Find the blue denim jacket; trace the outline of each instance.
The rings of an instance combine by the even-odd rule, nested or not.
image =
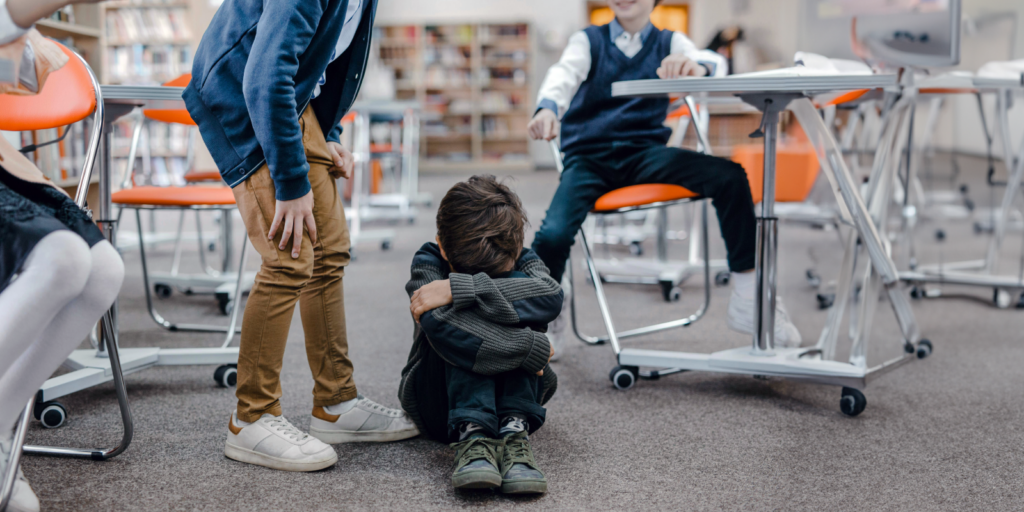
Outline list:
[[[328,140],[337,141],[341,133],[340,120],[353,103],[360,87],[368,55],[377,0],[369,0],[352,44],[344,54],[331,62],[330,58],[343,26],[348,0],[226,0],[215,14],[196,51],[191,80],[183,94],[183,99],[226,183],[236,187],[266,162],[274,182],[278,201],[296,199],[310,192],[308,170],[299,118],[307,105],[311,105]],[[316,82],[326,73],[327,80],[318,97],[310,101]]]

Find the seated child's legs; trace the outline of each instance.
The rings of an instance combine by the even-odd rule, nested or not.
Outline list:
[[[514,417],[526,421],[525,427],[530,434],[539,429],[545,421],[546,409],[540,405],[542,391],[540,377],[520,370],[516,370],[495,376],[496,382],[496,410],[498,418],[503,420]],[[516,427],[510,427],[509,422],[502,421],[500,430],[508,430]]]
[[[496,437],[500,427],[496,407],[496,377],[480,375],[446,363],[446,383],[449,401],[448,416],[448,426],[451,440],[455,441],[466,435],[466,424],[473,424],[481,429],[481,432],[489,437]],[[459,432],[460,426],[464,432]]]

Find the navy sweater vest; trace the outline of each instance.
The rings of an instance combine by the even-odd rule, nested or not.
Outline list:
[[[665,145],[672,131],[663,125],[669,106],[668,98],[635,98],[611,96],[611,83],[619,81],[658,78],[656,72],[664,58],[670,54],[673,31],[659,30],[651,33],[639,53],[630,59],[611,41],[609,25],[588,27],[585,31],[590,43],[592,63],[587,79],[582,83],[562,120],[561,134],[562,150],[568,154],[590,147],[599,146],[607,147],[616,142],[645,143]]]

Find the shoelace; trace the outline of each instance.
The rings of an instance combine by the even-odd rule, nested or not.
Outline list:
[[[506,439],[505,446],[502,455],[504,467],[510,466],[515,463],[524,463],[531,466],[535,465],[531,452],[528,447],[528,441],[526,437],[520,434],[513,434]]]
[[[271,427],[285,436],[295,441],[303,441],[309,436],[296,428],[283,416],[278,416],[266,421],[267,425]]]
[[[497,441],[481,437],[474,438],[458,443],[454,443],[452,447],[462,443],[467,443],[461,455],[456,458],[457,462],[461,460],[472,461],[481,459],[486,460],[492,464],[496,465],[495,452],[493,444]]]
[[[398,410],[390,409],[367,398],[362,398],[363,404],[375,411],[379,411],[388,416],[397,417],[401,415],[401,414]]]

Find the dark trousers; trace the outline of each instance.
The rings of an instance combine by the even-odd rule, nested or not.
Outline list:
[[[422,362],[423,367],[416,374],[416,398],[426,434],[433,439],[444,442],[456,441],[458,437],[457,429],[462,422],[473,422],[483,427],[489,436],[497,437],[501,419],[513,414],[519,415],[527,419],[531,433],[540,428],[545,420],[546,411],[540,404],[542,390],[539,377],[520,370],[516,370],[492,376],[486,376],[467,371],[447,363],[433,349],[428,349],[428,353]]]
[[[681,186],[710,199],[718,214],[721,231],[726,244],[730,270],[737,272],[753,269],[755,260],[756,226],[753,201],[744,169],[735,162],[688,150],[650,144],[643,145],[620,143],[597,149],[577,150],[566,157],[560,183],[533,243],[532,247],[550,270],[554,279],[561,280],[577,231],[599,198],[606,193],[619,188],[640,184],[672,184]]]

